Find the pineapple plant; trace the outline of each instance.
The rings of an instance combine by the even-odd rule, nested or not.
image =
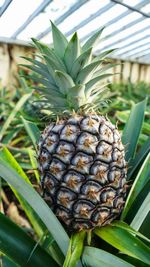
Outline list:
[[[98,57],[92,57],[92,49],[102,33],[103,28],[95,34],[81,47],[77,33],[74,34],[69,42],[66,38],[55,25],[51,22],[53,39],[53,49],[33,38],[34,44],[39,52],[37,60],[25,58],[34,65],[23,65],[35,72],[29,77],[40,83],[40,87],[35,86],[35,90],[39,90],[42,96],[41,102],[45,103],[47,109],[51,110],[53,115],[49,125],[45,129],[42,134],[38,146],[38,160],[44,199],[52,209],[58,218],[66,225],[69,230],[78,231],[85,229],[92,229],[98,226],[106,225],[119,216],[123,208],[126,191],[126,173],[127,165],[125,159],[124,147],[121,141],[121,136],[116,126],[111,123],[107,117],[101,115],[99,109],[100,105],[103,101],[103,93],[106,87],[106,83],[102,81],[112,74],[104,72],[113,66],[112,64],[102,67],[105,58],[112,50],[101,53]]]

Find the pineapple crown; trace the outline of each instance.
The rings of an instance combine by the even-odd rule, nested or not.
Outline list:
[[[104,28],[101,29],[85,42],[85,44],[81,47],[79,39],[76,32],[73,35],[69,42],[58,28],[57,28],[55,24],[51,22],[53,41],[53,48],[50,47],[33,38],[32,40],[39,54],[37,54],[35,59],[24,57],[22,57],[33,64],[20,64],[25,67],[26,67],[32,71],[32,74],[26,75],[31,79],[40,85],[33,88],[41,92],[42,97],[40,101],[45,103],[55,114],[62,112],[69,111],[69,112],[87,109],[95,110],[99,108],[103,93],[106,89],[106,78],[113,74],[104,72],[117,64],[107,64],[104,68],[102,65],[107,55],[111,53],[115,49],[108,50],[95,57],[92,56],[92,49],[99,39]],[[105,79],[105,82],[101,81]]]

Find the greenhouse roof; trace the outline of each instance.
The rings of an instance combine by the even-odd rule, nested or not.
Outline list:
[[[101,0],[21,0],[0,0],[0,42],[13,43],[17,43],[21,45],[29,45],[31,37],[34,37],[44,42],[51,44],[52,38],[49,19],[56,23],[66,36],[70,38],[74,31],[78,31],[78,34],[82,42],[83,42],[90,36],[99,29],[104,26],[106,27],[102,35],[103,39],[97,46],[94,52],[97,54],[101,51],[113,48],[119,48],[114,52],[112,57],[118,59],[150,64],[150,0]]]

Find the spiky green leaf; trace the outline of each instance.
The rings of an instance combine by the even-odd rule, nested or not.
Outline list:
[[[106,65],[101,67],[100,70],[98,70],[93,74],[93,78],[100,76],[101,74],[107,71],[112,68],[113,68],[118,65],[119,65],[121,64],[113,63],[111,64],[106,64]]]
[[[74,34],[71,39],[70,42],[69,42],[65,52],[64,59],[65,64],[69,73],[70,73],[73,63],[77,58],[78,56],[79,58],[80,52],[80,43],[78,38],[77,33],[74,33]]]
[[[145,185],[150,179],[150,153],[149,153],[146,158],[137,175],[128,195],[123,212],[121,216],[123,220],[125,218],[127,214],[133,203],[136,199],[141,190],[143,189]]]
[[[128,120],[125,126],[122,137],[122,141],[125,146],[126,152],[126,156],[125,156],[127,161],[132,160],[130,159],[134,158],[135,153],[139,137],[142,128],[142,124],[143,122],[145,109],[146,107],[147,99],[145,99],[145,100],[133,106]],[[136,128],[135,126],[136,124]]]
[[[96,248],[92,247],[88,247],[86,246],[84,250],[84,252],[82,258],[84,265],[85,263],[87,267],[133,267],[135,266],[123,260],[116,256],[101,249]]]
[[[98,61],[94,62],[86,66],[81,70],[77,76],[76,81],[77,84],[84,84],[88,82],[92,77],[93,74],[98,67],[101,63],[101,61]]]
[[[134,218],[131,223],[130,225],[132,225],[130,226],[137,230],[139,230],[144,221],[150,212],[150,193],[148,193],[148,194],[145,198],[141,206],[134,217]]]
[[[42,267],[43,265],[49,267],[58,267],[58,265],[50,256],[47,252],[43,249],[30,237],[18,226],[12,222],[5,216],[1,213],[0,214],[0,251],[7,255],[9,257],[15,262],[21,266],[23,266],[34,267],[32,266]]]
[[[71,107],[76,110],[77,109],[83,105],[84,105],[85,101],[85,85],[77,85],[69,89],[67,96],[68,101]]]
[[[67,252],[68,242],[69,240],[67,235],[65,231],[51,210],[44,201],[39,195],[26,181],[22,179],[18,173],[11,167],[10,167],[8,163],[0,158],[0,161],[1,177],[7,181],[11,186],[15,188],[17,192],[21,194],[38,215],[46,226],[58,244],[64,254]]]
[[[72,76],[70,76],[66,73],[59,71],[55,71],[55,75],[56,83],[59,88],[60,92],[63,94],[67,94],[69,89],[70,88],[74,86],[75,86],[75,85],[71,77]]]
[[[104,29],[104,27],[98,31],[95,31],[97,32],[93,34],[92,37],[89,38],[84,45],[83,44],[82,50],[85,51],[90,48],[95,46],[97,42],[98,42],[101,35]]]
[[[150,243],[150,239],[149,239],[142,234],[138,231],[132,227],[130,226],[126,223],[120,220],[121,221],[116,221],[118,220],[114,221],[111,223],[113,226],[116,226],[122,229],[124,229],[130,233],[132,233],[132,234],[137,236],[138,237],[139,237],[144,240],[148,242],[149,243]]]
[[[20,75],[23,77],[27,79],[29,79],[38,84],[48,87],[51,85],[53,87],[55,87],[55,85],[51,84],[48,80],[47,78],[41,78],[37,76],[39,75],[33,74],[27,74],[23,75]],[[31,87],[36,89],[36,86],[32,86],[31,84]]]
[[[150,248],[141,241],[141,240],[134,236],[126,230],[118,226],[108,225],[107,226],[95,229],[94,232],[97,235],[108,243],[116,248],[125,254],[129,256],[133,257],[142,261],[147,264],[150,264]]]
[[[68,42],[66,38],[62,33],[51,20],[52,33],[53,37],[53,42],[54,48],[56,55],[60,57],[61,58],[65,57],[64,56],[65,51],[68,44]]]
[[[114,74],[110,73],[106,73],[108,74],[102,74],[99,76],[92,79],[87,83],[86,82],[85,94],[86,92],[86,97],[89,97],[92,91],[93,91],[93,87],[97,85],[96,84],[100,82],[102,80],[112,76]]]
[[[64,71],[62,72],[66,71],[65,68],[60,65],[56,60],[51,57],[45,56],[42,57],[44,58],[47,65],[48,69],[51,69],[51,71],[54,77],[54,71],[57,70]]]
[[[48,79],[50,83],[50,84],[54,84],[55,86],[55,81],[53,77],[49,71],[48,67],[47,70],[44,70],[44,69],[40,67],[39,69],[39,67],[25,64],[19,64],[22,66],[29,69],[35,73],[39,74],[40,75],[44,78]]]
[[[48,70],[46,64],[43,63],[38,60],[30,58],[24,56],[20,57],[22,58],[34,64],[32,65],[35,66],[36,66],[48,73]]]
[[[43,44],[37,40],[35,39],[33,39],[33,40],[36,45],[36,46],[42,55],[42,57],[46,57],[45,56],[50,59],[54,62],[55,62],[55,65],[57,65],[57,68],[55,68],[63,71],[66,71],[66,68],[63,62],[60,57],[56,55],[54,49],[50,48],[44,44]]]
[[[131,179],[132,176],[137,169],[139,165],[140,165],[142,161],[150,151],[150,136],[140,149],[136,155],[134,159],[129,162],[128,177],[128,179]]]
[[[35,38],[31,38],[32,41],[34,46],[36,46],[34,47],[38,49],[37,50],[41,53],[45,53],[45,49],[47,49],[47,46],[46,45]]]
[[[30,221],[37,235],[41,238],[45,231],[46,233],[46,228],[42,221],[40,219],[35,212],[23,197],[12,187],[11,188],[12,190],[22,206],[23,209]],[[1,152],[0,157],[1,159],[7,161],[5,162],[9,162],[10,166],[12,166],[20,176],[20,177],[32,186],[32,185],[28,177],[25,173],[21,167],[10,152],[7,148],[4,148]]]
[[[84,67],[90,63],[92,54],[92,48],[90,48],[87,50],[78,57],[74,62],[72,66],[71,73],[70,72],[71,77],[75,80],[76,78],[79,73],[83,68]]]
[[[32,93],[28,94],[26,94],[22,96],[12,111],[3,125],[0,131],[0,141],[1,141],[6,131],[10,125],[14,118],[16,114],[21,108],[30,97],[31,97]]]
[[[20,266],[5,255],[2,255],[1,258],[2,267],[18,267]]]
[[[35,123],[29,121],[25,119],[21,116],[22,121],[27,132],[32,141],[32,142],[34,146],[36,150],[37,148],[37,144],[40,137],[40,132],[38,128]]]
[[[117,49],[110,49],[105,51],[100,53],[101,54],[96,55],[92,61],[94,62],[98,60],[103,60],[110,54],[116,50]]]

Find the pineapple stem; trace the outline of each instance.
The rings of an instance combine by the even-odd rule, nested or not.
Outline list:
[[[86,236],[86,232],[87,231],[83,230],[77,233],[73,234],[72,234],[69,245],[68,251],[64,262],[63,267],[76,267],[78,262],[79,261],[82,254],[83,249],[84,245],[84,241]],[[78,266],[82,266],[80,262]]]
[[[90,231],[87,231],[87,243],[90,247],[91,243],[92,235],[92,230],[88,230]]]

